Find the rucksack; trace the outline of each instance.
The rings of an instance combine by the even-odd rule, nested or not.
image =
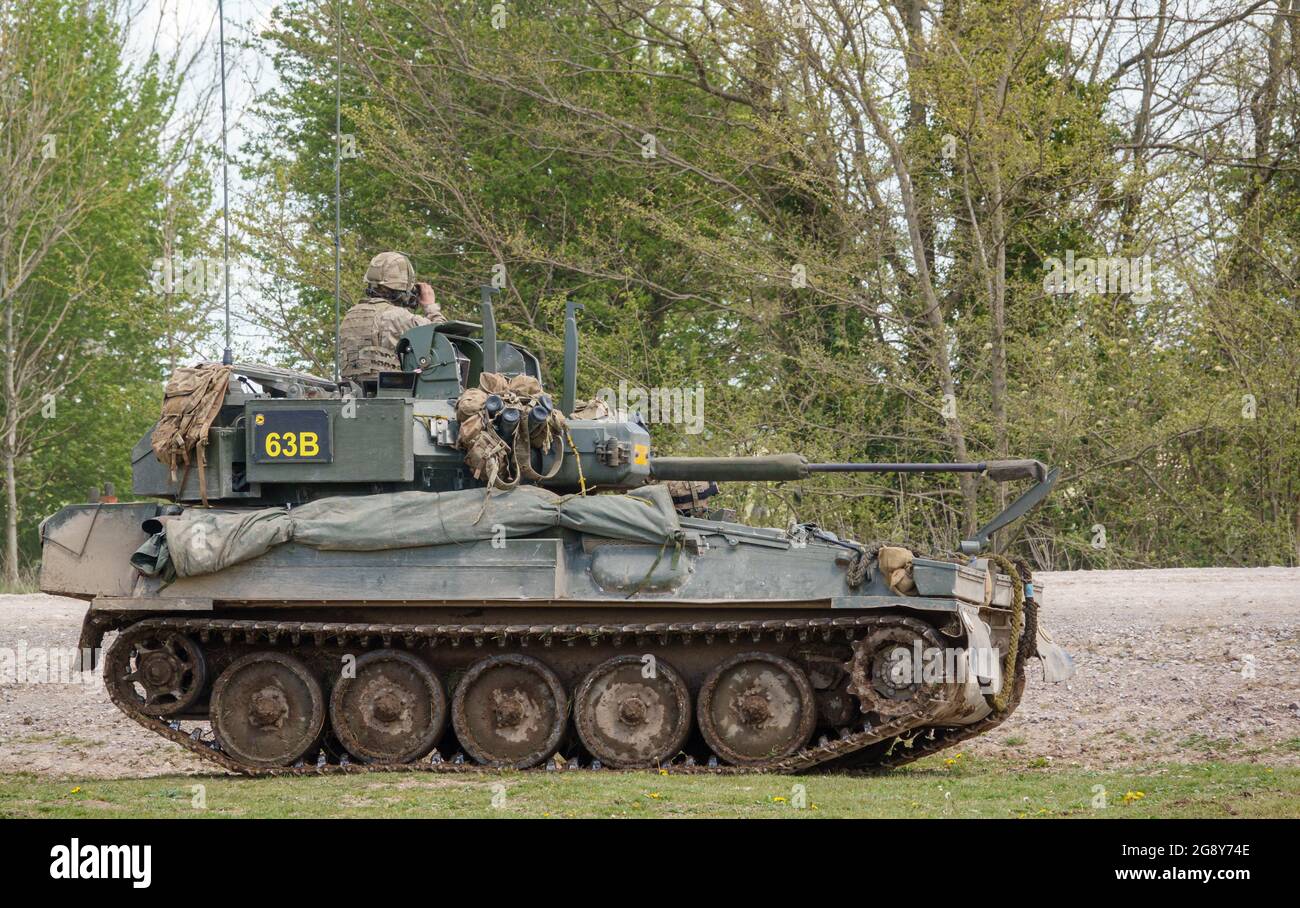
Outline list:
[[[180,367],[173,372],[166,385],[161,417],[151,436],[151,446],[157,458],[168,470],[172,481],[177,483],[177,496],[181,494],[188,479],[190,468],[197,462],[200,493],[203,505],[207,507],[206,484],[206,448],[209,431],[219,412],[226,394],[232,367],[218,364],[205,364],[193,367]],[[184,472],[178,477],[178,471],[182,466]]]

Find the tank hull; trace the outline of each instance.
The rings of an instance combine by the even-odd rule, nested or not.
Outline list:
[[[365,552],[323,551],[292,543],[212,574],[164,581],[135,571],[128,556],[150,537],[140,524],[168,516],[166,504],[72,505],[43,523],[42,589],[90,601],[80,646],[94,652],[112,634],[103,665],[110,696],[136,722],[229,769],[249,773],[357,771],[362,768],[453,769],[469,765],[535,767],[558,759],[568,765],[796,772],[853,765],[892,766],[966,739],[1001,722],[1018,703],[1025,659],[1035,652],[1036,630],[1018,626],[1011,582],[964,565],[918,559],[913,569],[916,588],[903,595],[870,566],[853,577],[853,551],[830,542],[793,539],[782,531],[707,520],[683,520],[688,542],[675,550],[561,530],[521,538]],[[895,659],[906,650],[910,674],[900,675]],[[938,675],[921,668],[936,653]],[[1014,634],[1020,655],[1005,660]]]

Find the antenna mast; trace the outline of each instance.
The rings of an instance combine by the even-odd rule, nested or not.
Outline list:
[[[218,0],[221,97],[222,178],[223,188],[223,281],[224,303],[224,349],[222,359],[224,365],[233,365],[233,354],[231,344],[229,236],[228,197],[227,107],[226,94],[226,69],[224,47],[224,0]]]
[[[335,94],[336,106],[335,157],[334,163],[335,177],[335,222],[334,241],[335,251],[334,324],[334,381],[337,385],[340,380],[340,312],[341,228],[341,60],[342,43],[341,22],[341,0],[335,0],[336,28],[336,90]]]

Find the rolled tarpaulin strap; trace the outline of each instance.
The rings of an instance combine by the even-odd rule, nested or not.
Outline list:
[[[1029,459],[988,461],[986,475],[991,479],[997,482],[1005,482],[1020,479],[1033,479],[1041,482],[1047,475],[1047,466],[1037,460]]]
[[[794,481],[807,476],[806,459],[796,453],[755,457],[677,457],[655,458],[650,462],[651,476],[657,480],[754,481]]]

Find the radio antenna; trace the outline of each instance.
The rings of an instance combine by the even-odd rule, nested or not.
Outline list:
[[[224,46],[224,0],[218,0],[221,101],[222,176],[223,200],[223,281],[224,303],[224,349],[222,359],[223,365],[232,365],[230,291],[229,232],[228,197],[227,109],[226,90],[226,70]]]
[[[335,218],[334,241],[335,262],[334,289],[334,381],[337,386],[340,380],[340,310],[341,230],[341,54],[342,50],[341,7],[339,0],[335,0],[336,48],[335,96],[336,106],[335,157],[334,161],[335,189]]]

